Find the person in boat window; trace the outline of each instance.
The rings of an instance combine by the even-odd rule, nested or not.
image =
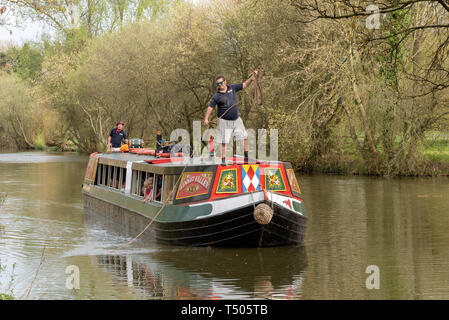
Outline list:
[[[216,78],[217,91],[213,96],[210,102],[205,115],[204,123],[206,127],[209,125],[209,117],[213,109],[217,106],[217,116],[218,120],[217,125],[217,142],[221,144],[222,163],[225,163],[225,158],[226,144],[229,143],[233,134],[237,142],[243,140],[244,150],[244,161],[248,163],[248,135],[242,120],[239,116],[238,111],[238,107],[237,92],[246,88],[254,81],[254,76],[257,76],[259,70],[254,70],[252,76],[243,83],[233,84],[228,85],[225,77],[221,75]]]
[[[110,150],[113,152],[120,152],[120,149],[121,145],[123,139],[126,145],[127,143],[128,145],[128,141],[126,133],[123,129],[124,123],[123,121],[119,121],[116,128],[112,129],[108,138],[108,150]]]
[[[149,202],[152,200],[153,192],[153,177],[149,177],[144,183],[144,189],[143,187],[144,195],[143,202]]]
[[[162,175],[158,175],[157,178],[157,183],[155,200],[157,201],[161,201],[162,184]]]
[[[124,190],[126,186],[126,181],[122,181],[121,186],[120,185],[119,179],[116,180],[116,184],[115,188],[120,190]]]

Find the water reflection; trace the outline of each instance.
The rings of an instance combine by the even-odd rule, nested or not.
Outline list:
[[[118,255],[100,255],[91,257],[94,264],[98,264],[104,271],[113,274],[117,277],[117,282],[144,291],[147,298],[189,299],[231,299],[242,298],[249,299],[253,298],[262,299],[291,299],[298,298],[304,278],[303,267],[304,252],[296,249],[290,249],[291,257],[291,263],[287,265],[276,263],[274,258],[279,256],[279,251],[264,248],[245,252],[239,250],[235,255],[220,249],[199,249],[194,252],[187,253],[183,250],[162,250],[156,254],[132,256]],[[229,258],[239,254],[244,257],[235,259]],[[231,260],[241,260],[241,263],[232,263]]]
[[[139,247],[151,248],[148,253],[143,252],[134,246],[130,254],[125,251],[122,255],[109,254],[92,256],[93,261],[101,267],[105,272],[112,273],[118,278],[117,282],[144,291],[147,298],[184,299],[296,299],[300,297],[302,291],[301,286],[305,275],[306,261],[305,248],[296,246],[269,248],[197,248],[170,246],[164,246],[156,243],[140,242]],[[86,212],[84,219],[88,228],[99,229],[101,225],[111,232],[124,235],[125,231],[122,227],[91,212]]]
[[[302,178],[303,188],[307,193],[305,201],[310,218],[306,237],[309,267],[304,285],[305,289],[304,298],[323,299],[422,299],[449,298],[449,217],[449,182],[447,178],[412,178],[392,179],[365,177],[314,176]],[[368,265],[378,265],[380,272],[380,290],[368,290],[364,284],[368,276],[365,272]]]

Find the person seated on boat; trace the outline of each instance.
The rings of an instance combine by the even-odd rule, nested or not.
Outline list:
[[[162,148],[162,152],[165,153],[170,153],[173,146],[170,142],[171,141],[165,141],[164,143],[163,141]]]
[[[160,130],[158,130],[156,134],[156,153],[158,153],[162,151],[163,147],[162,145],[164,141],[163,142],[162,135],[162,131]]]
[[[126,133],[123,128],[124,127],[124,123],[123,121],[119,121],[116,128],[112,129],[108,138],[108,144],[107,142],[108,150],[109,150],[113,151],[111,152],[120,152],[120,148],[123,139],[126,145],[128,145],[128,139]]]
[[[149,177],[144,183],[144,187],[143,189],[144,195],[143,202],[149,202],[152,200],[153,190],[153,177]]]

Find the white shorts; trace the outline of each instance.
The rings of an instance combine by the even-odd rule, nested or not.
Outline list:
[[[235,136],[236,141],[247,139],[248,135],[242,120],[239,116],[239,119],[233,120],[218,119],[217,128],[217,143],[230,143],[232,136]]]

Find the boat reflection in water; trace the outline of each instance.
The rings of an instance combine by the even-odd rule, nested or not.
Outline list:
[[[92,263],[98,265],[102,271],[109,273],[117,280],[118,286],[132,287],[137,296],[148,299],[287,299],[300,299],[302,295],[302,284],[305,276],[306,260],[305,248],[301,246],[294,246],[259,248],[214,248],[166,246],[155,242],[149,247],[147,243],[137,241],[122,254],[90,256]],[[98,229],[100,220],[108,225],[105,230],[109,233],[114,226],[115,232],[120,229],[120,225],[106,221],[101,217],[87,212],[85,222],[91,224],[95,220],[95,228]],[[151,249],[146,251],[141,248]],[[119,243],[117,247],[123,244]]]

